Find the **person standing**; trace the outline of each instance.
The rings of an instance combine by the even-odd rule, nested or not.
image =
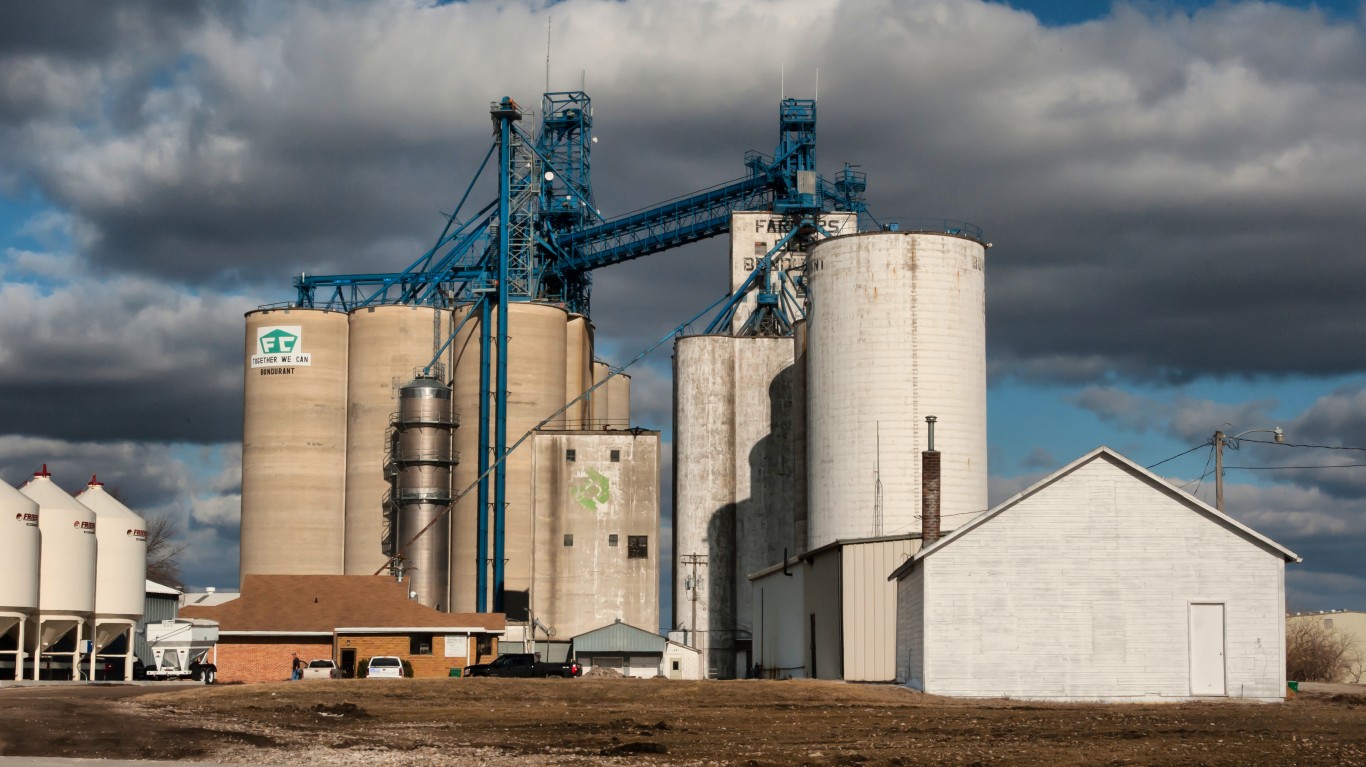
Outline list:
[[[300,680],[302,677],[302,672],[304,667],[304,663],[296,653],[292,653],[292,661],[291,680]]]

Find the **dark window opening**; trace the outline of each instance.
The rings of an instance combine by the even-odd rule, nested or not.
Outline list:
[[[621,456],[621,450],[610,450],[610,462],[620,462]]]
[[[432,655],[433,634],[414,634],[410,636],[410,655]]]
[[[608,539],[608,544],[610,547],[614,547],[618,546],[618,534],[609,534]]]
[[[648,558],[648,536],[628,536],[628,558],[634,559],[639,558]]]
[[[569,547],[573,546],[573,534],[564,534],[564,546]]]
[[[576,461],[576,449],[566,449],[565,454],[565,460],[571,462]]]
[[[492,654],[493,642],[491,636],[478,636],[476,640],[476,652],[480,657]]]

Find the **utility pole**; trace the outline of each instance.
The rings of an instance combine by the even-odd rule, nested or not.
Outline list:
[[[1223,448],[1227,445],[1236,450],[1240,447],[1239,438],[1250,433],[1262,432],[1272,434],[1274,444],[1284,444],[1284,433],[1280,426],[1272,428],[1249,429],[1229,437],[1221,430],[1216,430],[1211,441],[1215,452],[1216,498],[1216,509],[1222,513],[1224,508]]]
[[[1226,439],[1222,430],[1215,430],[1213,437],[1213,442],[1215,454],[1216,500],[1216,509],[1222,513],[1224,509],[1224,488],[1223,465],[1223,449]]]
[[[699,565],[706,565],[706,555],[694,554],[680,555],[680,563],[691,567],[691,573],[687,580],[687,587],[690,593],[691,611],[691,617],[688,630],[694,635],[690,637],[692,646],[696,647],[697,619],[697,607],[700,582],[697,575],[697,569]]]

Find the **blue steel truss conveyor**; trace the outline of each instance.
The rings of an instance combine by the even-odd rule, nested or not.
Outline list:
[[[815,172],[816,108],[814,99],[782,99],[779,142],[772,158],[757,152],[746,153],[747,176],[605,221],[597,212],[591,188],[592,105],[585,92],[544,93],[539,131],[534,139],[518,126],[524,111],[509,97],[493,104],[490,111],[498,135],[508,136],[509,151],[500,151],[497,137],[435,245],[400,273],[301,276],[295,280],[299,306],[348,309],[375,304],[448,305],[475,300],[492,289],[503,257],[511,261],[509,300],[542,300],[563,302],[569,310],[589,314],[591,271],[728,233],[732,211],[772,211],[792,217],[793,229],[829,210],[866,215],[864,174],[847,165],[831,182]],[[480,176],[496,156],[501,189],[512,189],[508,200],[494,199],[463,222],[458,217]],[[498,241],[501,232],[509,232],[510,253],[505,257]]]

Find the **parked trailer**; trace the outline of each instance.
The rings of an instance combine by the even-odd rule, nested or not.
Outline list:
[[[153,664],[144,670],[144,674],[150,679],[184,679],[189,678],[212,685],[216,680],[216,666],[205,658],[218,642],[219,627],[217,622],[205,619],[173,619],[148,624],[145,629],[145,638],[152,652]]]

